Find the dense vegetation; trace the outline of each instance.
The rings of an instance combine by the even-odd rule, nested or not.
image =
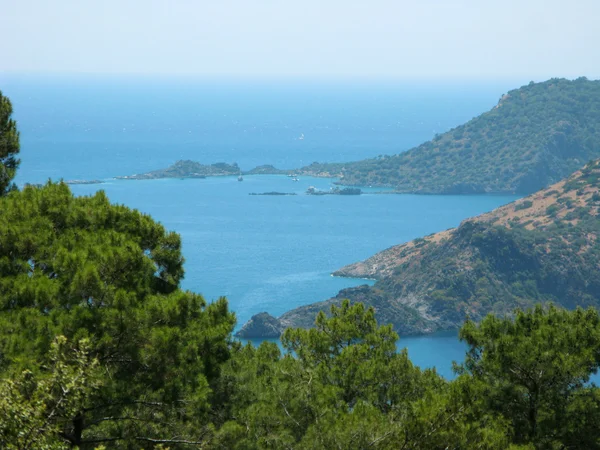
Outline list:
[[[16,123],[11,117],[12,113],[12,105],[10,101],[7,97],[3,96],[0,90],[0,197],[10,190],[15,188],[12,182],[19,164],[19,161],[16,156],[19,152],[19,134],[17,130]]]
[[[405,350],[397,351],[398,336],[390,325],[378,326],[375,310],[346,300],[317,316],[314,329],[287,329],[281,338],[282,349],[273,343],[241,346],[231,336],[235,320],[224,298],[208,305],[201,296],[180,290],[183,268],[180,237],[140,212],[110,203],[102,192],[90,197],[74,197],[65,183],[28,186],[21,191],[12,188],[0,200],[0,449],[187,449],[450,449],[600,449],[600,389],[588,381],[600,366],[600,317],[595,309],[534,308],[517,312],[512,319],[487,316],[478,324],[467,320],[459,335],[469,348],[453,382],[443,379],[433,370],[422,370],[412,364]],[[569,232],[552,233],[552,237],[578,243],[582,256],[595,247],[595,229],[588,216],[597,212],[600,165],[591,163],[584,171],[543,196],[546,215],[534,215],[540,205],[537,198],[511,207],[523,217],[535,216],[544,232],[555,232],[544,218],[560,216]],[[515,264],[517,260],[510,242],[490,250],[498,263]],[[506,215],[491,216],[489,226],[495,231]],[[18,150],[18,135],[11,121],[12,148]],[[532,223],[526,220],[513,228],[523,234]],[[585,243],[575,231],[582,227],[587,233]],[[413,248],[436,247],[424,240]],[[472,237],[487,249],[486,237]]]
[[[92,448],[103,443],[112,448],[154,448],[164,443],[171,448],[257,449],[365,449],[507,449],[600,448],[600,389],[589,383],[589,378],[600,366],[600,318],[595,310],[536,309],[517,313],[515,320],[486,317],[480,325],[467,321],[459,336],[470,346],[464,362],[456,367],[457,379],[447,382],[432,370],[422,370],[411,363],[405,350],[397,352],[397,336],[389,326],[378,326],[372,310],[345,302],[331,310],[329,319],[321,312],[313,329],[287,329],[282,338],[283,353],[276,344],[264,342],[260,347],[229,345],[228,359],[218,353],[228,340],[215,337],[209,324],[204,323],[195,339],[205,341],[208,334],[216,347],[205,346],[203,352],[185,352],[185,364],[175,365],[174,355],[154,355],[158,360],[128,379],[131,389],[143,395],[134,401],[135,394],[116,389],[111,368],[89,342],[97,339],[92,329],[79,329],[91,336],[76,343],[60,336],[51,343],[49,355],[21,358],[20,366],[28,359],[25,371],[5,369],[0,385],[0,443],[6,449],[45,449]],[[193,395],[183,383],[174,390],[183,395],[173,404],[173,380],[193,382],[196,376],[205,387]],[[163,330],[156,330],[157,337],[140,348],[140,352],[167,351]],[[218,361],[218,374],[208,383],[201,360],[209,355]],[[156,374],[159,364],[173,376],[151,382],[144,369]],[[73,442],[73,427],[83,425],[79,442]],[[112,402],[112,411],[94,414],[96,410],[107,409],[106,394]],[[193,339],[186,347],[196,347],[198,343]],[[171,323],[171,331],[181,328]],[[171,339],[168,347],[178,347]]]
[[[221,363],[228,359],[231,349],[229,338],[235,320],[223,299],[208,306],[201,296],[178,289],[183,274],[179,235],[167,232],[149,217],[125,207],[111,205],[103,193],[75,199],[65,184],[48,184],[42,188],[28,187],[21,192],[14,192],[2,199],[0,211],[0,370],[9,379],[26,370],[42,377],[52,365],[47,356],[58,336],[64,336],[75,353],[83,351],[97,362],[97,370],[84,376],[100,377],[101,383],[80,400],[73,400],[78,407],[61,403],[67,410],[64,415],[56,411],[62,421],[61,434],[64,441],[79,446],[89,443],[119,440],[138,446],[165,436],[185,436],[199,433],[210,409],[211,387],[218,378]]]
[[[600,82],[581,78],[574,81],[554,79],[541,83],[532,83],[507,93],[493,109],[409,151],[392,156],[384,156],[347,164],[313,164],[302,169],[301,173],[325,176],[342,175],[341,184],[361,186],[376,185],[395,187],[400,192],[464,194],[494,192],[529,194],[558,181],[576,170],[589,160],[600,157]]]

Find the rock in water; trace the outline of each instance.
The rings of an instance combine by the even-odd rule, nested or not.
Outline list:
[[[279,338],[285,328],[278,319],[272,316],[266,312],[262,312],[253,316],[234,336],[247,339],[254,338]]]

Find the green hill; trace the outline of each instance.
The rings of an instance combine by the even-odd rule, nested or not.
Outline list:
[[[341,176],[340,184],[357,186],[374,185],[395,187],[399,192],[459,194],[480,193],[532,193],[564,178],[590,160],[600,157],[600,82],[580,78],[576,80],[554,79],[541,83],[531,83],[504,95],[493,109],[417,147],[398,155],[381,157],[345,164],[324,164],[314,163],[300,170],[304,175]]]
[[[333,274],[340,276],[378,279],[373,287],[365,286],[343,290],[336,298],[292,310],[279,318],[279,330],[292,326],[310,327],[317,312],[328,309],[333,304],[340,304],[344,297],[375,307],[378,322],[392,324],[402,335],[459,328],[467,316],[477,321],[490,312],[500,315],[511,314],[515,308],[524,308],[550,301],[571,309],[577,306],[600,306],[600,219],[600,162],[596,160],[566,179],[544,190],[480,216],[464,221],[459,227],[390,248],[362,262],[350,265]],[[260,324],[255,319],[252,329],[260,330]]]
[[[241,170],[237,164],[217,163],[209,165],[205,165],[191,160],[181,160],[166,169],[161,169],[141,174],[137,174],[126,176],[116,176],[117,179],[139,180],[148,179],[171,178],[204,178],[210,176],[231,176],[241,174]]]

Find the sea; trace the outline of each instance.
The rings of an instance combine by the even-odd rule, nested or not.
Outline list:
[[[104,184],[72,185],[75,195],[91,195],[103,189],[112,201],[147,213],[182,236],[186,275],[182,287],[202,294],[210,301],[226,295],[241,327],[252,315],[265,311],[276,316],[296,307],[332,297],[342,288],[374,283],[366,280],[331,277],[335,270],[397,244],[458,225],[463,220],[515,200],[514,196],[444,196],[380,195],[377,188],[364,187],[362,196],[305,196],[308,186],[329,190],[335,180],[303,177],[296,182],[285,176],[245,176],[241,183],[235,176],[202,179],[114,180],[115,176],[142,173],[188,159],[207,164],[219,162],[236,163],[245,170],[267,163],[283,169],[296,168],[315,162],[342,162],[403,152],[492,108],[507,90],[519,86],[513,82],[407,81],[253,80],[81,75],[0,74],[0,91],[11,99],[21,135],[21,164],[16,181],[18,185],[63,180],[103,180]],[[422,367],[433,367],[445,377],[452,378],[452,361],[462,362],[466,348],[455,332],[401,337],[399,347],[406,347],[413,362]],[[253,196],[248,194],[273,191],[298,194],[293,196]]]

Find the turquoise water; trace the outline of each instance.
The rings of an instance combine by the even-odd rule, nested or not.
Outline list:
[[[42,182],[49,179],[96,179],[141,172],[166,166],[183,157],[204,162],[237,162],[245,170],[261,163],[292,168],[315,161],[346,161],[402,151],[479,114],[494,105],[507,86],[487,85],[415,85],[222,83],[186,80],[9,77],[0,78],[0,88],[13,102],[22,137],[22,163],[17,182]],[[414,196],[410,195],[310,196],[302,195],[309,185],[328,190],[333,180],[302,178],[298,183],[281,176],[247,176],[242,183],[234,177],[187,180],[109,181],[102,185],[79,185],[71,187],[77,195],[87,195],[103,188],[113,202],[126,204],[147,213],[182,235],[186,274],[183,287],[203,294],[209,300],[225,294],[241,325],[254,314],[265,311],[277,316],[292,308],[331,297],[341,289],[369,282],[330,277],[330,272],[396,244],[454,226],[466,218],[490,210],[515,199],[507,196]],[[441,373],[451,377],[451,360],[462,360],[464,348],[453,333],[400,339],[414,361],[421,366],[436,366]],[[250,192],[297,192],[296,196],[249,196]]]
[[[182,235],[186,274],[183,287],[201,293],[209,300],[227,295],[232,309],[236,312],[239,326],[256,313],[266,311],[276,316],[298,306],[329,298],[343,288],[363,284],[368,281],[331,277],[330,273],[346,264],[367,258],[377,251],[407,240],[458,225],[461,220],[511,201],[512,197],[460,196],[369,195],[353,196],[310,196],[302,194],[310,184],[325,190],[329,188],[330,180],[302,177],[298,183],[284,176],[246,176],[241,183],[234,177],[178,180],[115,181],[102,185],[79,185],[71,187],[77,195],[90,194],[101,188],[105,190],[112,201],[125,204],[151,214],[168,228],[176,230]],[[418,363],[425,366],[437,365],[441,372],[448,376],[451,360],[462,359],[464,348],[452,335],[445,334],[438,337],[425,336],[402,339],[402,345],[408,346],[411,357]],[[249,192],[265,192],[269,191],[296,192],[297,196],[249,196]]]

